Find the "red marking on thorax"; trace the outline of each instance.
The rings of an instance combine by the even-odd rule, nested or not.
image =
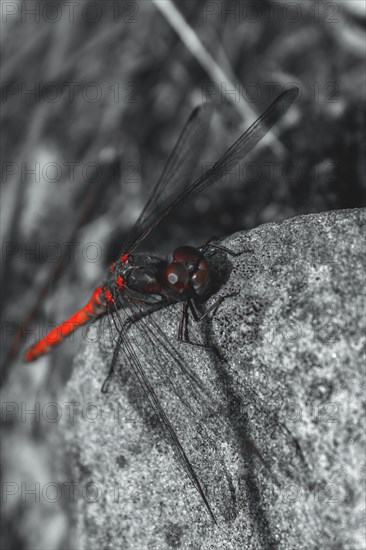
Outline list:
[[[121,263],[125,263],[128,259],[129,258],[129,254],[127,253],[126,253],[122,255],[120,259]]]
[[[108,288],[104,293],[104,295],[108,303],[114,303],[114,299],[110,290]]]
[[[90,302],[92,303],[93,301],[101,305],[102,305],[101,297],[103,290],[103,286],[98,286],[100,287],[95,288],[92,295],[92,300],[88,302],[84,308],[88,307],[88,306]]]
[[[120,274],[116,279],[115,282],[118,289],[121,290],[124,286],[123,278]]]

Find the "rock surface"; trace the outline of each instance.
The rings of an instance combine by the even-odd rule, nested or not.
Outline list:
[[[233,256],[213,252],[210,262],[225,281],[204,307],[214,303],[218,296],[228,295],[215,314],[198,324],[189,322],[191,339],[209,342],[220,350],[221,358],[206,350],[176,343],[179,305],[155,314],[130,331],[130,356],[137,354],[202,483],[217,520],[215,525],[176,457],[124,356],[119,374],[115,376],[106,395],[99,392],[111,357],[109,343],[86,343],[75,362],[74,374],[66,389],[65,402],[74,402],[73,412],[61,427],[66,441],[75,488],[75,549],[126,549],[215,548],[341,549],[360,550],[365,548],[365,382],[362,357],[364,347],[365,213],[362,209],[301,216],[281,223],[263,225],[247,233],[238,233],[221,243],[242,255]],[[153,348],[141,329],[148,324],[164,345]],[[191,371],[203,381],[202,387],[187,375]],[[96,339],[97,326],[89,329],[89,339]],[[171,344],[162,339],[163,330]],[[101,323],[105,330],[108,318]]]

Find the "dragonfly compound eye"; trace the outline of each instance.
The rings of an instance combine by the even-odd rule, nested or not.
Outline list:
[[[175,290],[182,291],[186,289],[188,284],[190,280],[190,276],[188,271],[186,267],[181,263],[173,261],[167,266],[165,273],[166,279],[169,285]]]
[[[193,288],[197,294],[200,294],[205,288],[209,280],[209,269],[206,260],[201,259],[198,264],[196,270],[191,277],[191,281]]]
[[[193,247],[184,245],[186,246],[181,246],[175,249],[173,253],[173,262],[178,262],[185,265],[190,272],[194,271],[198,263],[202,257],[200,251]]]

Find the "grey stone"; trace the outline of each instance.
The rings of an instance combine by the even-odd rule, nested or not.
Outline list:
[[[210,255],[211,266],[222,285],[203,307],[209,307],[220,296],[227,296],[214,313],[200,323],[189,322],[190,338],[215,345],[221,354],[177,343],[176,336],[180,310],[179,304],[152,315],[129,331],[131,357],[137,355],[202,483],[217,520],[215,525],[179,462],[172,447],[130,368],[126,356],[122,354],[119,373],[112,379],[108,394],[99,393],[111,356],[109,317],[89,329],[88,340],[75,361],[74,373],[66,389],[65,402],[75,402],[74,413],[62,426],[74,481],[78,484],[75,493],[75,549],[111,549],[222,548],[336,549],[365,549],[365,380],[363,360],[364,340],[365,210],[348,210],[309,215],[261,226],[249,232],[235,234],[221,243],[242,255],[233,257],[219,251]],[[143,331],[147,324],[164,345],[153,347]],[[187,375],[187,369],[202,381],[201,386]]]

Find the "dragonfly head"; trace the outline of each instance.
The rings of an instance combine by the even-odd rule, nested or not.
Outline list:
[[[196,248],[189,246],[181,246],[173,250],[172,259],[165,270],[165,281],[170,291],[177,297],[183,300],[195,294],[199,295],[203,293],[209,280],[209,269],[208,264],[201,252]]]

